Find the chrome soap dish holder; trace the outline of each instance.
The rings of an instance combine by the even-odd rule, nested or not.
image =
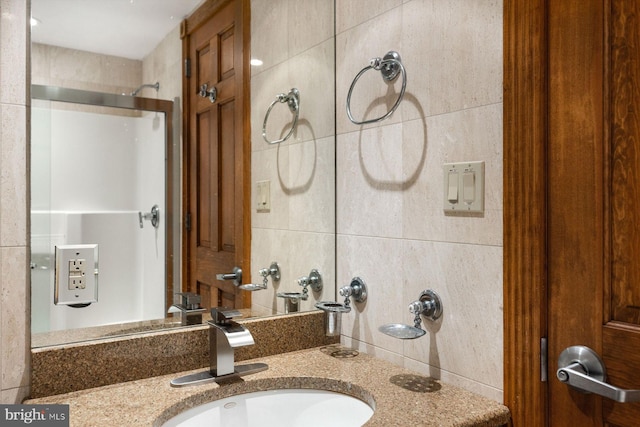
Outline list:
[[[320,292],[323,288],[322,274],[316,269],[312,269],[308,276],[303,276],[297,279],[297,284],[303,288],[302,292],[281,292],[277,293],[277,297],[283,298],[286,300],[308,300],[308,288],[310,287],[315,292]],[[285,312],[287,303],[285,302]]]
[[[296,88],[292,88],[287,94],[281,93],[277,95],[275,99],[268,108],[263,122],[262,133],[263,140],[269,144],[277,144],[286,141],[293,133],[296,127],[299,116],[300,104],[300,91]],[[269,116],[274,106],[279,103],[286,103],[291,111],[294,115],[293,121],[289,132],[282,138],[277,140],[271,141],[268,138],[266,129]]]
[[[271,277],[273,282],[278,282],[281,277],[280,269],[278,263],[274,261],[271,264],[269,268],[264,268],[259,270],[260,275],[264,278],[262,284],[252,284],[254,283],[239,285],[238,288],[247,291],[254,291],[267,289],[268,282],[268,278]]]
[[[421,315],[434,322],[441,317],[443,309],[441,300],[438,294],[432,290],[424,290],[420,295],[419,299],[409,304],[409,310],[414,316],[414,326],[403,324],[389,324],[379,327],[379,331],[387,335],[400,339],[413,339],[418,338],[426,334],[425,330],[421,328]]]
[[[395,112],[403,98],[405,93],[407,80],[405,68],[401,61],[399,53],[395,51],[390,51],[382,58],[377,57],[370,60],[370,64],[362,69],[355,77],[349,89],[346,101],[346,109],[349,120],[356,125],[361,125],[379,122],[385,120]],[[353,118],[351,110],[351,96],[356,83],[363,74],[370,69],[380,71],[383,81],[390,82],[396,79],[400,72],[402,75],[402,84],[399,96],[394,104],[386,114],[374,119],[360,121]]]

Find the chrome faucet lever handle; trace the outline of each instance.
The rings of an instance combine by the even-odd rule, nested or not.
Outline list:
[[[228,322],[235,318],[242,317],[242,313],[238,310],[232,308],[224,307],[215,307],[211,309],[211,316],[213,321],[217,324],[223,324]]]

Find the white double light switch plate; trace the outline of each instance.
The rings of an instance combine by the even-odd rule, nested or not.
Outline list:
[[[446,163],[443,165],[444,181],[444,211],[450,213],[459,212],[484,213],[484,161],[475,161],[473,162]]]

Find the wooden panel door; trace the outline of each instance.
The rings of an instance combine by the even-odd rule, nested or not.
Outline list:
[[[185,81],[186,165],[185,172],[188,200],[186,207],[190,225],[186,233],[185,249],[187,290],[201,294],[204,307],[223,306],[241,308],[245,302],[241,291],[230,281],[216,280],[216,274],[231,273],[236,266],[250,272],[248,252],[249,223],[248,218],[250,212],[244,202],[248,195],[249,153],[246,144],[249,139],[247,132],[247,87],[245,33],[245,5],[243,0],[208,1],[183,23],[184,46],[188,75]]]
[[[640,426],[640,403],[621,403],[573,389],[557,379],[558,357],[569,346],[586,345],[602,357],[608,373],[607,382],[623,389],[640,389],[640,214],[636,197],[640,187],[640,117],[640,3],[634,0],[576,0],[550,1],[506,0],[505,11],[505,401],[513,411],[514,426]],[[547,353],[540,345],[540,338],[548,338]],[[516,205],[524,199],[537,204]],[[547,355],[548,368],[539,362]]]

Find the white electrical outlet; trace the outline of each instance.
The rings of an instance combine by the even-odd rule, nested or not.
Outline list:
[[[55,256],[56,260],[54,299],[55,305],[61,305],[88,304],[97,302],[98,298],[98,244],[85,244],[83,245],[62,245],[56,246]]]
[[[69,261],[69,271],[72,272],[84,272],[85,260],[86,259],[72,259],[70,260]]]
[[[76,276],[70,275],[68,281],[69,279],[68,289],[74,291],[72,290],[86,289],[86,286],[84,278],[82,275]]]

